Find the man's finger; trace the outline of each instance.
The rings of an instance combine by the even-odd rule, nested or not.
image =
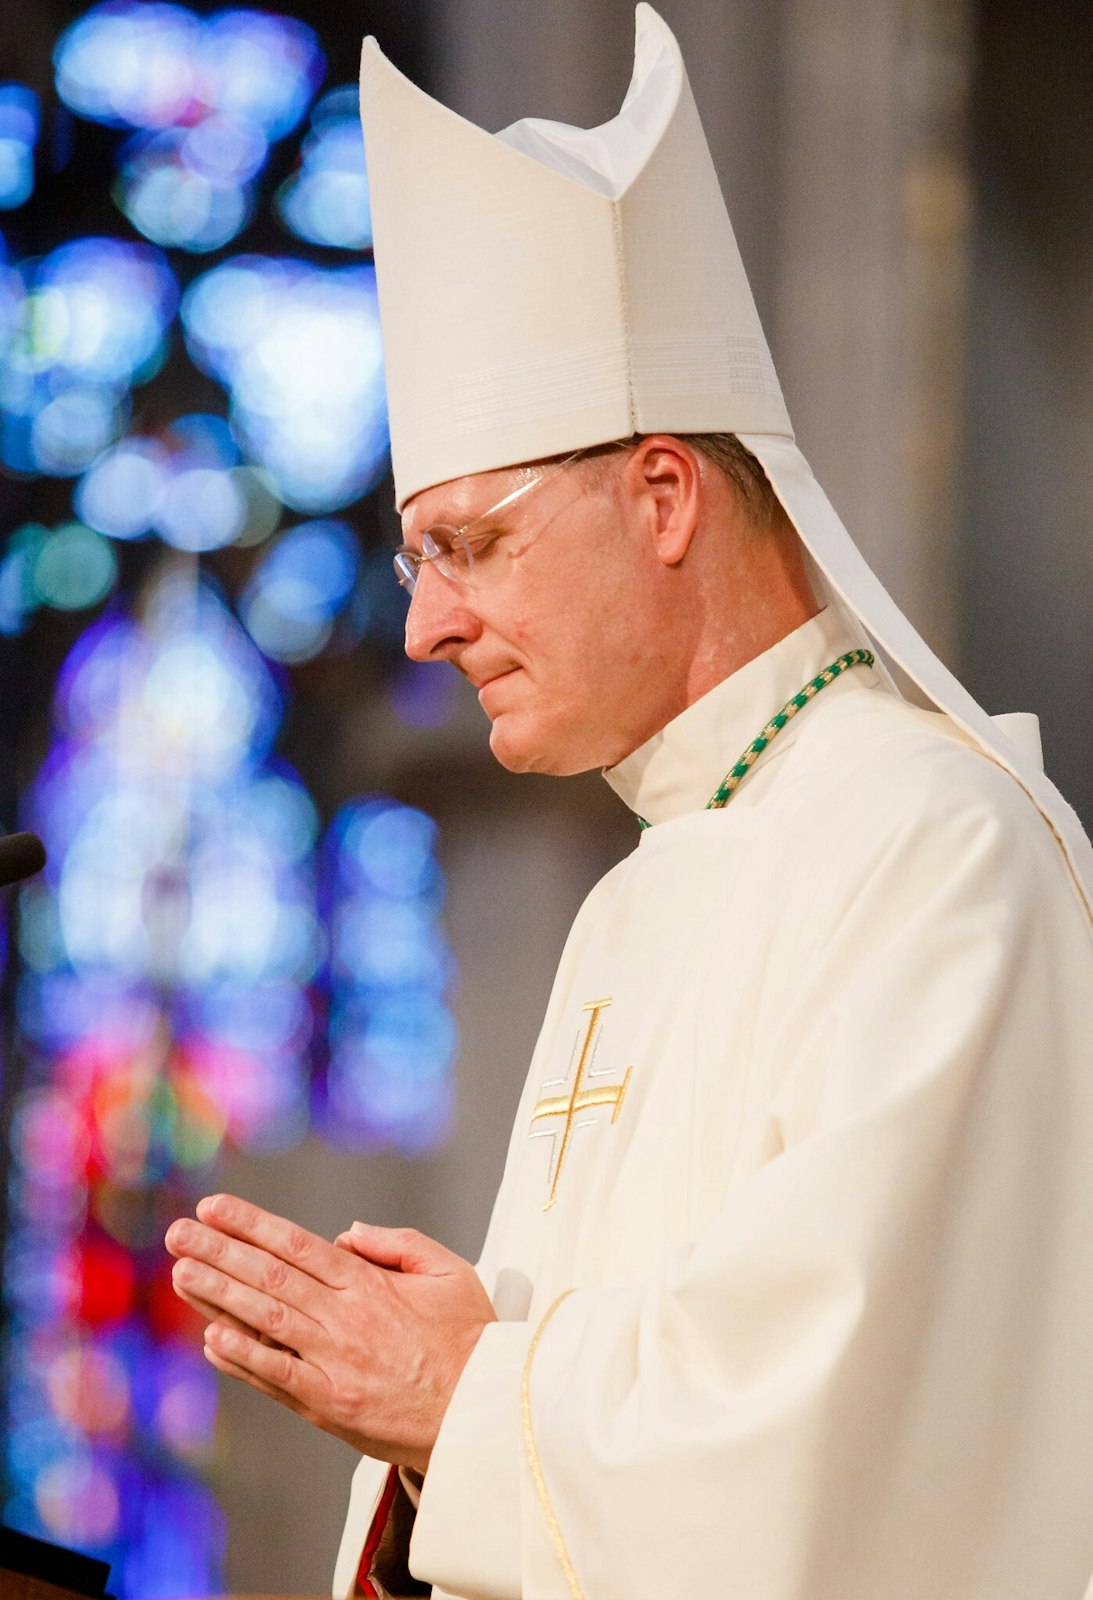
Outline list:
[[[191,1295],[177,1285],[172,1285],[176,1296],[200,1315],[207,1325],[223,1325],[274,1348],[280,1349],[287,1348],[271,1336],[251,1327],[229,1313],[203,1300],[199,1297]]]
[[[224,1312],[237,1322],[245,1335],[252,1333],[269,1335],[272,1341],[271,1347],[316,1350],[325,1344],[328,1336],[320,1323],[294,1307],[251,1288],[199,1260],[184,1256],[173,1267],[173,1281],[179,1290],[213,1308],[214,1321]]]
[[[352,1252],[377,1265],[409,1274],[424,1274],[441,1277],[466,1268],[467,1263],[441,1244],[416,1230],[405,1228],[391,1228],[355,1221],[348,1230],[339,1235],[335,1242],[336,1247]]]
[[[199,1221],[183,1218],[172,1224],[165,1238],[169,1252],[179,1258],[188,1258],[206,1263],[233,1279],[314,1317],[320,1314],[323,1302],[332,1303],[330,1286],[291,1265],[280,1257]]]
[[[197,1313],[208,1323],[224,1320],[238,1331],[257,1337],[257,1330],[252,1329],[230,1314],[190,1293],[178,1284],[173,1284],[174,1294]]]
[[[306,1421],[357,1448],[358,1444],[350,1433],[340,1429],[326,1417],[292,1394],[269,1383],[253,1371],[227,1358],[207,1343],[204,1349],[205,1358],[218,1372],[244,1383],[256,1391],[276,1401]]]
[[[227,1358],[211,1344],[205,1343],[203,1353],[207,1361],[223,1374],[244,1382],[261,1393],[284,1405],[309,1421],[315,1420],[308,1408],[286,1391],[280,1389],[263,1379],[247,1368]]]
[[[294,1223],[231,1195],[217,1194],[201,1200],[196,1208],[198,1219],[209,1227],[267,1252],[329,1287],[342,1288],[351,1281],[353,1273],[345,1253],[329,1242]]]
[[[214,1324],[205,1331],[205,1354],[213,1363],[230,1375],[240,1377],[311,1418],[318,1415],[315,1403],[325,1397],[329,1386],[318,1370],[294,1352],[280,1347],[272,1347],[235,1330]]]

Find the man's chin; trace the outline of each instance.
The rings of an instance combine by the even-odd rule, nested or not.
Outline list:
[[[556,776],[574,775],[598,764],[594,761],[581,760],[573,748],[567,748],[564,740],[550,737],[542,727],[536,727],[532,718],[510,712],[500,714],[492,723],[490,735],[490,751],[501,766],[514,773],[535,773]]]

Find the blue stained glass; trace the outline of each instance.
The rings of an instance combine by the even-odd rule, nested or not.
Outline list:
[[[55,249],[33,268],[27,279],[28,302],[22,324],[8,357],[17,370],[38,374],[58,369],[69,375],[118,385],[141,381],[155,370],[163,354],[165,334],[178,303],[178,284],[164,257],[152,247],[104,237],[76,239]]]
[[[53,53],[58,94],[73,110],[88,118],[117,126],[166,127],[187,116],[197,92],[193,63],[200,23],[190,11],[179,5],[153,3],[139,4],[110,0],[85,12],[60,37]]]
[[[304,23],[293,18],[242,8],[220,12],[207,20],[199,40],[200,63],[211,86],[211,102],[220,110],[261,127],[271,139],[280,139],[300,122],[325,74],[325,60],[314,31]]]
[[[447,999],[456,972],[439,917],[444,881],[435,856],[436,824],[424,813],[389,800],[372,799],[345,806],[332,823],[326,846],[331,898],[331,935],[327,979],[330,999],[325,1114],[326,1135],[351,1148],[391,1145],[413,1154],[443,1139],[450,1115],[456,1030]]]
[[[245,9],[227,10],[203,19],[181,5],[134,0],[108,0],[85,13],[61,35],[54,52],[57,91],[77,114],[112,125],[144,129],[164,129],[197,124],[211,111],[254,126],[268,138],[281,138],[300,121],[321,81],[326,65],[314,31],[298,19]]]
[[[361,250],[372,247],[369,191],[355,85],[345,85],[327,93],[317,105],[312,116],[312,128],[302,144],[299,169],[282,186],[275,201],[283,221],[293,232],[307,241],[338,248]]]
[[[240,599],[240,613],[254,641],[270,658],[294,663],[311,658],[324,646],[332,634],[334,621],[353,593],[361,566],[358,540],[344,523],[320,521],[301,525],[282,535],[263,557]]]
[[[58,738],[30,795],[28,819],[48,841],[50,866],[25,892],[24,959],[16,1008],[24,1050],[34,1047],[36,1078],[16,1106],[13,1127],[13,1201],[5,1283],[13,1329],[11,1391],[20,1395],[20,1423],[10,1447],[11,1514],[27,1531],[101,1554],[115,1565],[113,1583],[127,1600],[207,1592],[220,1586],[223,1517],[192,1471],[209,1448],[215,1402],[213,1377],[181,1326],[151,1194],[167,1184],[183,1209],[227,1138],[251,1147],[283,1146],[307,1130],[311,1009],[306,994],[321,955],[312,853],[317,828],[312,805],[292,773],[267,761],[282,707],[267,668],[210,583],[161,581],[138,624],[116,616],[92,626],[59,676],[56,709]],[[216,461],[226,440],[199,420],[182,430],[182,443]]]
[[[156,538],[194,556],[233,543],[258,546],[235,621],[215,583],[193,578],[151,587],[138,623],[114,600],[71,651],[55,685],[53,742],[27,798],[25,822],[46,836],[50,864],[22,893],[14,1012],[27,1074],[12,1123],[11,1192],[5,1274],[10,1524],[110,1559],[118,1600],[168,1600],[222,1589],[223,1515],[199,1478],[211,1450],[217,1388],[169,1285],[152,1190],[187,1199],[207,1189],[223,1145],[275,1150],[303,1137],[312,1112],[331,1142],[417,1153],[444,1138],[452,1103],[454,965],[440,916],[444,886],[432,819],[387,799],[351,802],[319,845],[320,819],[298,775],[270,755],[283,713],[282,684],[266,661],[302,661],[363,634],[394,643],[406,608],[383,555],[361,553],[354,530],[330,517],[374,486],[387,467],[388,443],[374,270],[241,255],[203,272],[187,292],[181,318],[189,355],[225,390],[229,417],[182,417],[148,437],[124,434],[130,419],[157,413],[130,390],[154,378],[167,358],[180,288],[162,247],[200,253],[227,246],[251,220],[272,145],[305,121],[326,69],[315,33],[302,21],[242,8],[206,15],[158,0],[108,0],[87,10],[60,35],[54,57],[59,95],[76,114],[123,130],[113,198],[146,239],[81,237],[18,267],[0,246],[0,457],[21,474],[76,478],[72,521],[19,527],[0,549],[0,633],[19,633],[37,609],[101,605],[117,578],[117,541]],[[275,200],[283,221],[307,241],[350,250],[370,243],[367,182],[353,86],[341,85],[315,104],[296,170]],[[21,204],[33,182],[38,103],[0,85],[0,208]],[[285,506],[309,519],[274,538]]]
[[[39,102],[34,90],[19,84],[0,84],[0,209],[16,209],[29,199],[34,187],[34,153],[39,131]]]
[[[140,1498],[139,1525],[125,1547],[120,1561],[120,1578],[125,1594],[141,1600],[170,1600],[218,1592],[222,1587],[222,1565],[226,1534],[224,1515],[208,1490],[196,1483],[165,1482],[144,1487]]]
[[[264,467],[284,503],[304,512],[327,512],[350,503],[376,483],[386,467],[388,442],[382,356],[374,271],[370,265],[329,270],[296,260],[241,255],[210,270],[188,288],[181,309],[188,347],[195,362],[224,385],[230,397],[234,432],[251,458]]]
[[[162,447],[149,440],[123,440],[112,449],[103,453],[90,467],[78,484],[73,501],[77,514],[91,527],[114,538],[126,540],[140,537],[151,530],[166,487],[169,457]]]
[[[117,193],[122,209],[139,231],[156,244],[201,253],[217,250],[236,236],[250,220],[253,206],[253,188],[237,174],[251,166],[250,160],[229,160],[224,138],[207,137],[206,159],[195,158],[192,131],[169,131],[139,136],[122,151]],[[218,149],[226,156],[218,168],[211,159]]]

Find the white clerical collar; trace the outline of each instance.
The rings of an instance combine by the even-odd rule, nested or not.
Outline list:
[[[861,638],[835,606],[831,605],[722,681],[621,762],[603,772],[605,779],[631,810],[655,825],[702,809],[719,786],[727,770],[785,702],[842,653],[861,645]],[[833,696],[840,688],[874,686],[878,680],[874,670],[859,667],[823,691]],[[800,719],[794,719],[757,761],[753,772],[789,746],[800,729]]]

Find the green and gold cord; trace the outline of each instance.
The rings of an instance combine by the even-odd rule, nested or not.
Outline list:
[[[874,655],[866,649],[856,649],[843,654],[807,683],[771,718],[730,769],[714,794],[707,803],[706,810],[720,809],[726,806],[758,758],[783,728],[823,689],[846,671],[861,665],[872,667],[876,661]],[[646,819],[638,817],[641,829],[651,827]]]

